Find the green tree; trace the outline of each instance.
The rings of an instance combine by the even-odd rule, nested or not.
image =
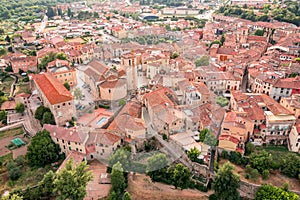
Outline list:
[[[297,178],[300,173],[300,157],[292,153],[288,153],[287,156],[286,154],[282,160],[282,163],[281,172],[287,176],[294,178]]]
[[[68,17],[72,18],[73,16],[73,14],[70,8],[68,6],[67,15]]]
[[[257,29],[254,34],[254,35],[259,36],[263,36],[265,31],[261,29]]]
[[[58,59],[61,60],[68,60],[68,58],[66,54],[62,52],[60,53],[58,53],[54,56]]]
[[[262,173],[262,178],[265,180],[269,178],[269,170],[264,170]]]
[[[50,54],[43,57],[41,60],[40,64],[38,66],[39,69],[42,70],[46,68],[49,62],[51,62],[55,60],[56,56],[56,54],[52,52],[50,52]]]
[[[6,121],[7,119],[7,112],[3,110],[1,111],[0,112],[0,122],[1,120],[3,124],[3,121]],[[0,104],[1,104],[1,103],[0,102]]]
[[[211,42],[209,46],[210,47],[214,44],[219,44],[219,46],[222,46],[222,43],[218,40],[214,40],[216,41]]]
[[[221,154],[221,158],[226,159],[228,159],[229,156],[227,151],[225,150],[223,150]]]
[[[77,88],[75,88],[74,92],[74,96],[77,100],[81,100],[80,99],[82,96],[82,92],[80,88],[78,86]]]
[[[148,174],[155,171],[160,169],[164,167],[168,164],[166,155],[162,153],[160,153],[155,155],[154,155],[148,158],[147,161],[146,171],[147,173]]]
[[[61,8],[59,8],[58,7],[57,12],[59,16],[63,16],[63,13]]]
[[[23,155],[18,156],[15,160],[16,164],[19,166],[23,166],[25,163],[25,159]]]
[[[56,174],[54,181],[54,187],[53,191],[57,193],[57,199],[60,200],[70,199],[71,200],[83,200],[86,195],[86,187],[89,181],[91,181],[93,178],[92,172],[88,171],[88,166],[86,161],[84,161],[80,163],[76,166],[73,161],[73,159],[69,159],[71,160],[67,161],[66,166]]]
[[[209,129],[205,128],[201,130],[199,136],[199,140],[202,142],[204,142],[205,138],[208,133],[210,133]]]
[[[45,107],[42,105],[38,107],[35,112],[35,118],[39,120],[42,120],[43,118],[44,113],[46,112],[50,112],[50,109],[46,107]]]
[[[225,41],[225,37],[223,33],[220,40],[221,45],[222,47]]]
[[[296,194],[292,192],[286,191],[280,188],[276,187],[272,185],[262,185],[257,191],[255,195],[255,200],[269,200],[273,199],[288,200],[299,200],[299,196]]]
[[[45,112],[43,115],[43,117],[41,121],[42,126],[43,125],[46,124],[50,124],[54,125],[56,124],[55,121],[53,114],[50,112]]]
[[[196,162],[200,154],[200,151],[195,147],[194,147],[190,149],[187,154],[188,156],[191,161]]]
[[[264,151],[262,151],[258,153],[252,153],[250,156],[250,164],[252,168],[257,169],[261,174],[265,169],[269,170],[272,162],[272,155],[267,152],[263,150]]]
[[[228,105],[229,103],[229,101],[226,97],[218,96],[216,102],[218,104],[222,107],[224,107]]]
[[[202,56],[202,57],[195,60],[195,64],[197,67],[202,66],[208,66],[210,62],[209,61],[209,57],[205,55]]]
[[[239,188],[240,184],[240,179],[238,175],[233,173],[233,166],[229,163],[227,162],[219,169],[217,173],[213,182],[213,188],[215,192],[216,197],[220,200],[238,200],[241,198],[237,189]]]
[[[235,164],[240,165],[242,161],[241,162],[242,156],[239,152],[231,151],[229,154],[229,161]]]
[[[209,133],[211,132],[207,133],[203,142],[203,143],[208,145],[211,146],[217,146],[218,141],[215,136],[211,133]]]
[[[68,82],[67,81],[63,84],[65,88],[69,91],[70,91],[70,86]]]
[[[14,161],[10,161],[6,166],[6,167],[8,174],[9,179],[13,180],[14,181],[18,179],[21,175],[21,171],[20,169]]]
[[[122,149],[118,149],[113,155],[111,155],[108,161],[108,165],[109,167],[113,167],[115,164],[119,162],[121,164],[124,171],[130,171],[131,167],[131,160],[130,158],[131,152],[126,150],[125,148],[120,148]]]
[[[175,187],[177,189],[178,187],[182,189],[183,189],[187,188],[190,181],[191,173],[188,168],[183,165],[183,164],[180,163],[175,166],[174,170],[172,170],[172,183]]]
[[[0,48],[0,56],[6,55],[7,53],[6,49],[4,48]]]
[[[5,39],[7,43],[11,43],[11,38],[7,35]]]
[[[126,105],[126,101],[124,99],[120,99],[122,100],[119,100],[119,106],[123,106]]]
[[[40,195],[40,196],[45,197],[50,197],[53,193],[54,187],[54,183],[53,185],[55,178],[55,173],[51,170],[47,172],[44,176],[41,182],[40,183],[39,191]]]
[[[175,58],[179,57],[179,53],[177,52],[173,52],[171,56],[171,59],[177,59]]]
[[[46,14],[48,18],[52,18],[52,17],[56,16],[55,9],[54,11],[53,7],[49,6],[47,8],[47,13]]]
[[[125,192],[124,195],[123,200],[131,200],[131,197],[129,193],[127,192]]]
[[[249,155],[254,152],[255,148],[255,147],[251,142],[247,142],[249,143],[246,143],[245,148],[245,154],[248,155]]]
[[[94,18],[99,18],[99,16],[98,12],[94,12],[93,15]]]
[[[11,194],[13,195],[9,195],[1,198],[1,200],[23,200],[23,197],[21,196],[16,195],[18,194]]]
[[[28,160],[28,164],[33,167],[43,167],[47,165],[55,162],[59,159],[60,155],[60,150],[59,145],[54,143],[51,138],[50,134],[47,130],[43,130],[36,133],[36,134],[32,139],[28,147],[26,155],[26,159]]]
[[[119,162],[115,163],[112,168],[111,179],[111,184],[112,186],[111,191],[115,192],[116,197],[119,197],[115,200],[118,200],[121,196],[123,193],[126,187],[126,185],[123,171],[122,164]]]
[[[15,109],[17,113],[24,113],[25,109],[25,105],[24,104],[19,102],[19,103],[16,104]]]

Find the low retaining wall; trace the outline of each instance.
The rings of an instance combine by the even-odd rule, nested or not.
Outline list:
[[[253,199],[255,198],[255,194],[257,190],[258,190],[261,185],[251,183],[247,182],[241,180],[240,185],[239,191],[242,197],[249,198],[249,199]],[[290,191],[295,193],[300,196],[300,191],[298,191],[290,190]]]

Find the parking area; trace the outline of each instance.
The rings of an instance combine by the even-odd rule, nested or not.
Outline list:
[[[81,115],[94,109],[94,98],[92,94],[91,95],[91,91],[87,84],[85,84],[84,79],[84,70],[88,67],[84,65],[79,65],[76,70],[77,76],[77,85],[74,89],[79,87],[82,93],[82,96],[80,100],[79,99],[75,99],[75,106],[77,114],[77,115],[81,116]]]

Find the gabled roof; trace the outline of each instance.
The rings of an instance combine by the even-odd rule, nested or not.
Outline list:
[[[103,63],[95,60],[90,63],[89,63],[88,67],[84,72],[85,74],[91,78],[96,82],[100,81],[105,79],[104,74],[110,69]]]
[[[60,127],[55,125],[45,124],[43,127],[43,129],[45,129],[49,131],[50,132],[50,136],[58,139],[67,141],[80,143],[84,143],[88,136],[88,133],[85,131],[79,130],[74,128],[68,128]]]
[[[42,73],[44,74],[32,74],[30,75],[34,81],[38,86],[42,92],[46,97],[51,105],[58,104],[63,102],[70,101],[73,99],[72,94],[66,89],[62,83],[50,74],[46,73]]]
[[[298,76],[294,78],[279,79],[274,85],[274,87],[281,88],[299,89],[300,89],[300,76]]]

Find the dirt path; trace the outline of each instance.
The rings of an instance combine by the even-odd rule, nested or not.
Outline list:
[[[129,176],[128,184],[128,188],[127,189],[131,196],[133,200],[151,200],[155,199],[164,200],[196,200],[194,199],[201,200],[207,200],[209,195],[211,194],[211,192],[205,193],[201,192],[197,190],[186,189],[184,190],[178,190],[173,187],[175,186],[172,186],[160,183],[153,183],[150,178],[145,175],[141,174],[137,174],[136,176],[135,174],[135,179],[133,180],[132,176]]]

